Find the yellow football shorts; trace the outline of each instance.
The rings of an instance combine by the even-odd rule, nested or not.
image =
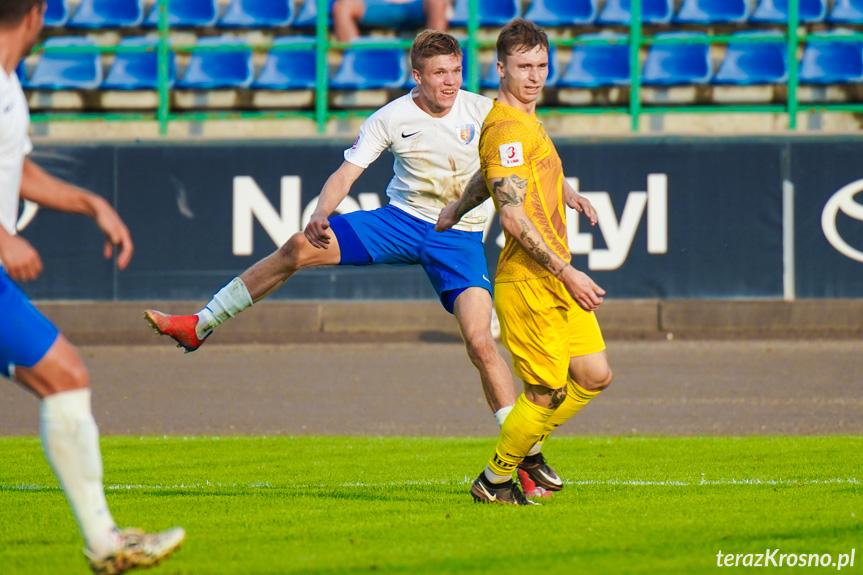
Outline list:
[[[500,321],[502,342],[512,355],[514,374],[527,383],[557,389],[566,385],[570,358],[596,353],[606,348],[598,322],[593,312],[586,312],[574,301],[560,281],[551,276],[543,278],[495,284],[495,307]]]

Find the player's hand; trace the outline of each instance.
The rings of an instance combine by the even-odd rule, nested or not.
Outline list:
[[[110,259],[113,255],[115,245],[119,250],[117,264],[118,269],[123,270],[128,266],[134,251],[134,246],[128,228],[113,208],[106,203],[99,202],[96,212],[95,222],[106,237],[103,252],[105,258]]]
[[[448,205],[441,210],[435,228],[436,232],[442,232],[451,228],[461,220],[456,213],[456,201],[451,201]]]
[[[25,240],[18,236],[10,236],[0,247],[0,258],[9,277],[16,281],[34,281],[41,273],[44,267],[37,251]]]
[[[561,274],[559,279],[563,282],[567,290],[579,306],[586,311],[596,311],[603,301],[602,297],[606,294],[605,290],[600,287],[586,274],[568,265]]]
[[[304,234],[309,243],[315,247],[321,249],[328,249],[330,242],[330,235],[328,231],[330,227],[329,221],[326,217],[313,215],[310,220],[305,229]]]
[[[568,206],[585,215],[588,219],[591,226],[595,226],[597,222],[597,213],[589,200],[585,197],[576,193],[568,193],[566,197],[566,202]]]

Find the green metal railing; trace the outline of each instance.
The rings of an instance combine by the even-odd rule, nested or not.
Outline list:
[[[171,46],[167,14],[168,0],[157,0],[158,17],[158,41],[155,47],[123,46],[93,47],[37,47],[36,51],[55,52],[80,52],[84,50],[105,53],[138,52],[156,50],[158,55],[158,105],[155,113],[34,113],[31,120],[36,123],[59,121],[157,121],[160,135],[167,135],[170,122],[177,121],[196,122],[223,119],[268,119],[307,118],[315,121],[318,133],[324,134],[328,120],[333,119],[368,116],[373,110],[332,110],[329,106],[329,97],[327,57],[329,50],[351,48],[365,49],[394,46],[393,40],[355,44],[332,42],[328,39],[328,19],[327,0],[317,0],[317,13],[315,29],[316,81],[314,111],[293,110],[277,111],[229,111],[173,112],[170,105],[169,54],[205,50],[229,50],[241,46]],[[796,129],[798,112],[816,111],[835,112],[863,112],[863,103],[801,104],[798,100],[798,68],[797,53],[800,43],[809,41],[815,35],[799,33],[799,0],[790,0],[787,26],[783,36],[753,36],[745,38],[747,42],[783,40],[786,44],[788,59],[787,97],[784,104],[646,105],[642,102],[641,69],[641,49],[655,43],[726,43],[739,39],[729,35],[711,35],[693,38],[658,38],[644,35],[641,17],[641,0],[631,0],[632,15],[628,37],[623,39],[553,40],[556,47],[590,43],[628,43],[630,78],[628,105],[546,107],[537,109],[540,115],[599,114],[628,114],[631,120],[631,132],[639,132],[639,117],[646,114],[748,112],[787,114],[789,129]],[[479,37],[478,0],[468,0],[469,10],[465,48],[467,54],[466,89],[477,92],[479,88],[479,50],[494,45],[494,41],[481,41]],[[863,33],[832,35],[830,40],[845,41],[863,41]],[[308,43],[280,47],[276,49],[308,49]],[[255,44],[252,49],[268,50],[274,47],[270,44]],[[412,42],[405,40],[397,43],[407,49]]]

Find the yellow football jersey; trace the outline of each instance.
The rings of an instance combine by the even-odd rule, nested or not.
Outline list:
[[[506,178],[514,174],[528,182],[524,210],[547,244],[558,256],[569,262],[571,258],[566,232],[565,206],[563,196],[563,173],[561,160],[551,140],[536,116],[496,101],[484,122],[479,145],[481,168],[487,182],[491,179],[500,177]],[[549,272],[530,255],[513,237],[506,233],[506,241],[497,266],[496,282],[519,281],[549,276]],[[498,200],[494,197],[495,207],[499,210]]]

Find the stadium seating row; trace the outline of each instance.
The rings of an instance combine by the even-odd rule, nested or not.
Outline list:
[[[168,24],[174,27],[313,27],[317,16],[316,0],[305,0],[300,8],[295,9],[293,0],[231,0],[224,12],[220,15],[218,0],[170,0],[168,11]],[[642,0],[642,21],[648,24],[691,24],[696,25],[720,23],[786,23],[788,18],[788,0],[758,0],[753,10],[748,0],[684,0],[675,15],[673,0]],[[158,22],[158,11],[154,5],[146,14],[143,0],[82,0],[73,12],[67,0],[48,0],[45,24],[50,27],[87,28],[154,27]],[[582,25],[625,25],[631,22],[631,0],[606,0],[600,11],[599,0],[532,0],[524,14],[525,18],[547,27]],[[799,0],[799,21],[809,23],[827,22],[863,24],[863,0],[836,0],[828,14],[828,0]],[[521,13],[521,0],[479,0],[479,22],[481,26],[501,26]],[[455,0],[451,25],[464,26],[468,21],[467,0]],[[390,22],[364,21],[366,26],[388,26]],[[327,0],[330,10],[335,0]],[[407,26],[417,26],[417,22],[408,22]]]
[[[245,88],[271,90],[312,89],[315,85],[314,37],[291,36],[275,40],[260,73],[255,74],[251,46],[237,46],[241,41],[233,37],[201,38],[196,46],[206,48],[193,51],[183,75],[178,79],[174,52],[169,57],[169,84],[176,89],[208,90],[222,88]],[[718,71],[714,74],[709,45],[702,43],[669,44],[655,43],[649,48],[642,72],[642,82],[649,85],[703,84],[707,83],[747,85],[786,83],[788,75],[787,47],[780,33],[774,33],[776,41],[752,41],[753,32],[739,32],[728,45]],[[46,52],[39,60],[28,78],[22,65],[18,72],[25,88],[40,90],[82,89],[125,90],[152,90],[158,86],[158,63],[156,50],[118,53],[104,78],[100,54],[93,52]],[[603,33],[581,36],[585,39],[600,38],[612,42],[600,44],[581,44],[574,46],[565,69],[558,65],[557,49],[552,50],[548,86],[586,88],[630,84],[629,51],[625,34]],[[329,80],[331,88],[341,90],[398,89],[413,85],[406,52],[400,47],[351,49],[346,51],[339,67]],[[863,82],[863,42],[830,40],[836,32],[823,32],[806,43],[799,69],[801,83],[824,84]],[[95,46],[92,40],[80,37],[56,37],[45,42],[49,46]],[[498,79],[493,62],[480,82],[483,89],[497,88]],[[125,38],[118,45],[156,47],[156,38]],[[667,32],[655,38],[694,38],[707,36],[697,32]]]

